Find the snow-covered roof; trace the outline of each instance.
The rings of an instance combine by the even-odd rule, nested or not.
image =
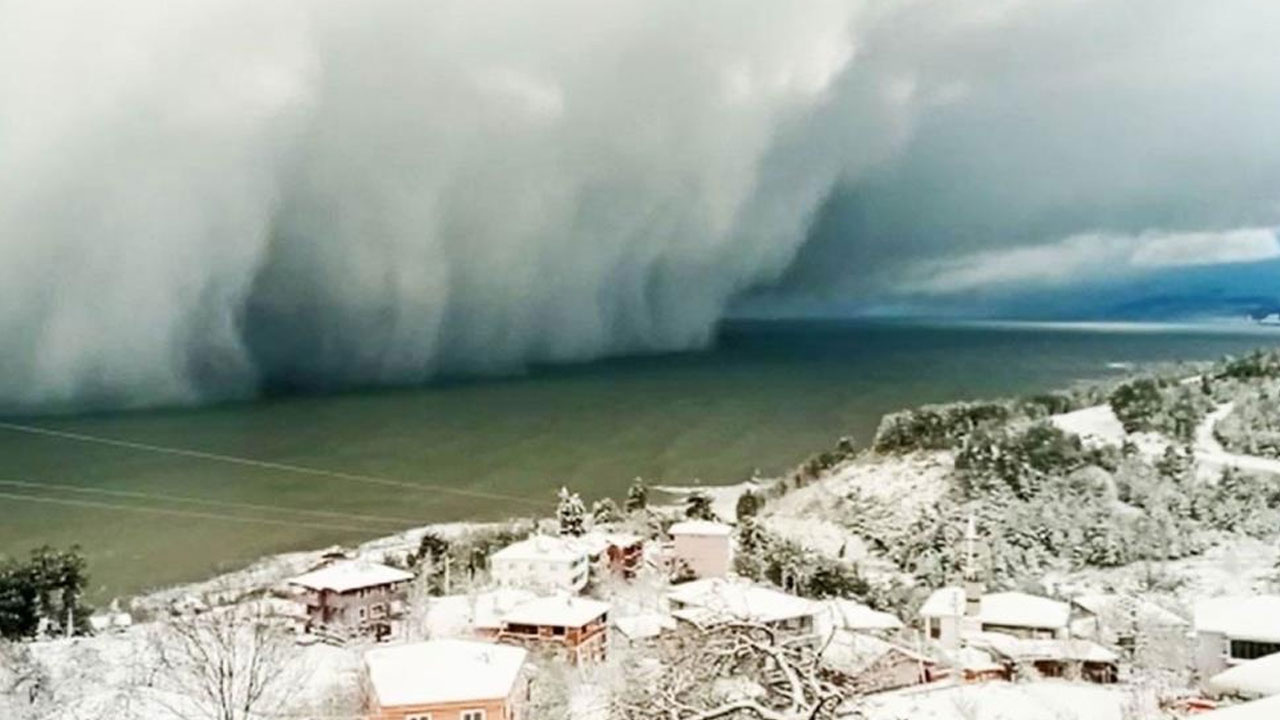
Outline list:
[[[507,546],[493,553],[490,559],[510,561],[549,561],[572,562],[585,558],[589,553],[587,546],[576,539],[556,536],[535,535]]]
[[[1194,625],[1196,632],[1222,633],[1230,638],[1274,642],[1280,642],[1280,596],[1270,595],[1253,596],[1233,596],[1205,599],[1196,603],[1194,611]]]
[[[648,614],[615,618],[612,623],[622,635],[632,640],[638,640],[656,637],[667,631],[676,628],[676,620],[668,613],[650,613]]]
[[[528,653],[523,648],[482,642],[455,640],[433,640],[424,642],[377,648],[366,652],[364,657],[373,691],[382,707],[417,706],[507,698],[519,677]]]
[[[429,598],[424,624],[432,637],[455,637],[467,635],[477,629],[500,629],[502,616],[506,611],[537,598],[533,592],[516,588],[503,588],[472,595],[455,595]]]
[[[946,587],[934,591],[927,599],[918,612],[921,617],[932,618],[954,617],[965,613],[966,605],[965,591],[958,587]]]
[[[1129,595],[1113,594],[1085,594],[1073,598],[1074,603],[1085,610],[1104,619],[1128,618],[1136,615],[1138,621],[1143,624],[1160,627],[1184,627],[1190,624],[1186,619],[1152,602]]]
[[[690,606],[697,611],[673,611],[673,615],[699,624],[728,619],[766,623],[815,615],[821,608],[817,603],[768,587],[743,580],[720,578],[709,578],[675,586],[667,595],[668,600]]]
[[[850,674],[863,670],[891,652],[896,652],[912,660],[922,663],[933,664],[937,662],[908,648],[861,633],[841,631],[834,634],[825,645],[822,652],[822,661],[831,668]]]
[[[981,599],[980,619],[983,623],[1014,627],[1033,628],[1063,628],[1068,624],[1070,613],[1069,604],[1042,597],[1016,592],[985,594]]]
[[[1266,697],[1280,694],[1280,652],[1243,663],[1212,677],[1207,683],[1207,690],[1218,695],[1238,695],[1244,697]]]
[[[1196,716],[1200,720],[1274,720],[1280,716],[1280,696],[1275,696],[1264,699],[1253,701],[1216,710]]]
[[[1080,639],[1025,639],[1002,633],[985,632],[966,635],[966,640],[975,646],[1017,662],[1030,662],[1039,660],[1114,663],[1118,661],[1118,656],[1110,650],[1094,642]]]
[[[980,600],[979,621],[984,624],[1012,627],[1057,629],[1067,627],[1070,615],[1070,606],[1066,603],[1018,592],[984,594]],[[964,589],[950,586],[934,592],[927,600],[920,610],[921,617],[952,617],[964,614],[966,605]]]
[[[504,623],[525,625],[571,627],[582,627],[608,613],[611,607],[609,603],[580,597],[564,595],[539,598],[516,606],[503,614],[502,619]]]
[[[1125,706],[1132,701],[1132,694],[1124,689],[1095,684],[1046,681],[1029,683],[990,683],[931,686],[927,692],[895,692],[875,694],[865,698],[863,713],[870,718],[908,718],[912,720],[1042,720],[1121,720],[1125,715]],[[1224,720],[1246,720],[1239,718],[1230,718]]]
[[[414,576],[405,571],[385,565],[368,561],[354,560],[339,560],[289,580],[291,584],[314,590],[328,590],[341,593],[363,588],[373,587],[412,580]]]
[[[890,613],[875,610],[864,604],[852,600],[842,599],[835,599],[824,602],[824,606],[830,613],[836,627],[857,631],[898,630],[904,627],[903,622],[896,616]]]
[[[701,520],[691,520],[674,524],[669,529],[669,534],[673,536],[682,535],[705,536],[728,536],[733,532],[733,528],[729,525],[717,522]]]

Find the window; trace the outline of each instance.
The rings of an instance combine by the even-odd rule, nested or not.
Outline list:
[[[929,634],[931,638],[936,640],[941,638],[941,623],[934,623],[930,621],[929,624]]]
[[[432,720],[432,716],[430,713],[424,714],[407,715],[404,720]]]
[[[485,710],[479,709],[477,710],[463,710],[460,715],[460,720],[485,720],[486,713]]]
[[[1280,653],[1280,643],[1243,640],[1231,640],[1230,645],[1230,658],[1244,660],[1251,660],[1274,654]]]
[[[366,617],[366,608],[360,607],[357,612],[358,619],[363,621]]]

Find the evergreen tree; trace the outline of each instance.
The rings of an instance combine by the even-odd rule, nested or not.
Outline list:
[[[582,536],[585,532],[585,522],[586,510],[583,502],[578,494],[569,492],[567,488],[562,487],[558,495],[559,501],[557,509],[557,517],[560,535],[578,537]]]
[[[764,502],[760,495],[749,489],[740,494],[736,504],[736,516],[739,522],[743,521],[746,517],[753,517],[757,515]]]
[[[595,525],[607,525],[619,522],[622,518],[622,514],[616,503],[612,498],[606,497],[593,503],[592,512],[593,521]]]
[[[63,552],[46,546],[33,551],[26,562],[10,559],[0,560],[0,637],[18,639],[34,637],[43,620],[52,634],[61,635],[70,632],[80,634],[87,632],[90,609],[81,602],[88,579],[85,560],[78,547]],[[66,627],[69,620],[73,627]]]
[[[634,513],[643,510],[647,507],[648,499],[648,490],[641,478],[637,477],[629,488],[624,506],[627,513]]]
[[[687,496],[685,502],[686,506],[685,513],[687,517],[691,519],[712,521],[717,520],[712,505],[712,501],[709,495],[702,491],[698,490],[691,493]]]

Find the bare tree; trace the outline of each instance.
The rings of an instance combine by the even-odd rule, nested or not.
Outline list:
[[[281,709],[296,689],[300,678],[289,672],[289,656],[293,643],[287,627],[280,619],[263,613],[232,607],[209,613],[174,616],[161,623],[152,640],[157,667],[156,683],[176,693],[183,700],[165,703],[177,717],[205,720],[250,720],[253,716]]]
[[[839,690],[820,676],[819,651],[810,644],[789,642],[769,627],[749,623],[729,623],[671,634],[659,640],[652,661],[638,664],[630,674],[628,684],[615,698],[614,716],[620,720],[711,720],[738,718],[757,718],[761,720],[823,720],[836,717],[835,712],[845,699]],[[734,679],[726,687],[725,678]]]

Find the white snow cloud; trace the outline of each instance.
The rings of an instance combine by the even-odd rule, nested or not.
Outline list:
[[[272,0],[0,0],[0,159],[0,407],[97,401],[118,404],[182,401],[255,390],[264,378],[316,383],[411,382],[444,372],[477,372],[706,343],[730,300],[783,277],[802,288],[872,289],[895,284],[907,265],[920,287],[973,287],[985,283],[1066,282],[1074,273],[1108,271],[1107,257],[1134,266],[1266,253],[1257,237],[1226,251],[1187,230],[1276,224],[1280,158],[1271,136],[1280,120],[1280,46],[1268,34],[1280,20],[1280,5],[1249,0],[842,0],[612,0]],[[1178,243],[1141,250],[1135,232],[1166,227]],[[842,207],[851,220],[809,227]],[[1065,238],[1049,248],[1026,247],[1027,238]]]

